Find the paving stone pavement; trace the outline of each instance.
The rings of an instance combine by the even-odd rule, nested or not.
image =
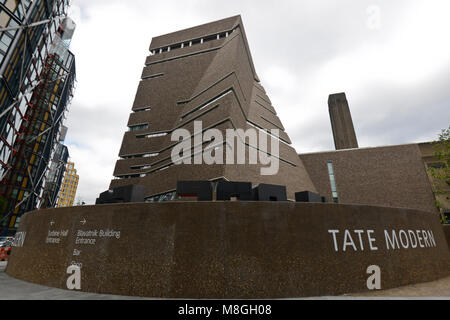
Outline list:
[[[12,278],[4,272],[7,262],[0,262],[0,300],[147,300],[143,298],[101,294],[78,292],[47,287],[30,283]],[[392,289],[376,291],[362,294],[353,294],[334,297],[330,296],[305,298],[306,299],[287,299],[290,300],[378,300],[417,299],[450,300],[450,276],[449,277],[436,281]]]
[[[359,296],[366,297],[380,297],[384,296],[395,297],[404,297],[408,298],[415,297],[420,297],[432,299],[446,299],[450,300],[450,277],[447,277],[436,281],[406,286],[387,290],[375,291],[368,293],[363,294],[359,294]]]

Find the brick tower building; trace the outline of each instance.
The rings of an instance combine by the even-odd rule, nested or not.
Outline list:
[[[175,193],[177,181],[207,180],[212,181],[223,179],[231,181],[249,181],[255,186],[261,183],[275,184],[287,186],[288,199],[295,200],[295,192],[316,190],[295,150],[279,118],[256,73],[240,15],[226,19],[153,38],[129,119],[128,124],[129,131],[125,133],[114,173],[115,178],[110,185],[111,189],[127,185],[142,185],[146,187],[146,201],[158,201],[171,198]],[[279,129],[279,137],[275,138],[271,135],[268,139],[276,139],[279,145],[279,169],[276,175],[261,175],[262,164],[207,164],[177,165],[172,161],[171,152],[176,143],[170,139],[174,130],[182,128],[194,133],[194,121],[201,121],[203,131],[213,128],[225,133],[227,129],[254,129],[259,133],[274,129]],[[236,143],[244,143],[247,153],[253,148],[259,148],[250,143],[245,136]],[[225,143],[215,149],[231,147]]]

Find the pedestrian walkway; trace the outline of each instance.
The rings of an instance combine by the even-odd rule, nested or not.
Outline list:
[[[381,297],[385,296],[392,297],[420,297],[442,299],[446,299],[450,300],[450,277],[446,277],[446,278],[431,282],[424,283],[406,286],[387,290],[375,291],[369,293],[361,294],[358,296],[367,297]]]

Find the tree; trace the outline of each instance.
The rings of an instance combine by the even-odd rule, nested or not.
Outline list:
[[[434,142],[433,143],[435,150],[434,156],[438,162],[430,167],[428,169],[432,177],[434,178],[433,185],[436,197],[436,204],[441,214],[441,219],[443,223],[448,223],[448,217],[444,215],[444,210],[450,208],[450,125],[448,129],[444,129],[439,136],[439,140]]]
[[[79,197],[77,201],[76,206],[83,206],[87,204]]]

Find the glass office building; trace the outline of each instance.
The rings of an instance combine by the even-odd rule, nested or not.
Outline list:
[[[75,59],[68,46],[75,27],[74,23],[67,18],[68,0],[42,1],[44,0],[24,1],[1,0],[0,6],[0,158],[0,235],[13,234],[23,213],[37,208],[44,204],[43,196],[46,179],[48,175],[51,161],[55,155],[67,106],[71,99],[75,75]]]

